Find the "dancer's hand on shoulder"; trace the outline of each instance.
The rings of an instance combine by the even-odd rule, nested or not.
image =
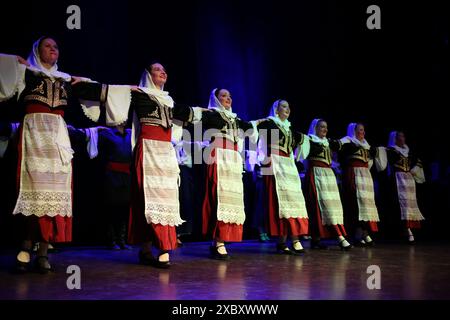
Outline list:
[[[262,118],[264,119],[260,119],[256,120],[256,125],[260,125],[259,124],[268,120],[267,118]]]
[[[19,63],[24,65],[26,66],[30,66],[29,62],[20,56],[17,56],[17,59]]]
[[[77,76],[71,76],[71,85],[74,85],[78,83],[82,82],[82,78]]]

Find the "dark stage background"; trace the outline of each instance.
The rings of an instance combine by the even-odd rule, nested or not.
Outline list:
[[[297,129],[306,132],[312,119],[319,117],[328,119],[331,138],[345,136],[348,122],[361,121],[366,124],[367,138],[372,145],[386,145],[390,130],[405,129],[408,144],[424,160],[428,183],[419,187],[420,201],[427,219],[423,234],[430,239],[445,238],[448,234],[450,206],[449,177],[449,147],[445,112],[449,105],[449,12],[445,2],[369,1],[279,1],[38,1],[27,3],[20,1],[1,5],[0,26],[2,33],[0,52],[20,55],[26,58],[34,41],[42,35],[52,35],[60,45],[60,70],[76,75],[86,76],[101,82],[120,84],[137,84],[144,67],[152,60],[159,60],[166,66],[169,76],[166,88],[178,103],[206,106],[210,91],[216,87],[226,87],[233,93],[233,108],[243,119],[250,120],[267,116],[273,101],[280,98],[289,100],[292,110],[291,120]],[[74,207],[76,243],[87,243],[101,240],[101,214],[95,201],[82,200],[87,191],[96,191],[99,183],[91,178],[98,175],[98,162],[88,162],[82,145],[74,164],[76,192]],[[2,159],[0,238],[6,239],[11,230],[9,214],[14,201],[14,158]],[[75,3],[81,7],[81,30],[67,30],[66,25],[66,7]],[[366,7],[375,3],[381,7],[381,30],[368,30],[366,26]],[[78,109],[74,108],[68,113],[67,122],[79,127],[91,126]],[[14,120],[16,113],[4,106],[0,112],[1,120]]]

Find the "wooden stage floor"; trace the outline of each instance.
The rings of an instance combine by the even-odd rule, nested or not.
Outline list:
[[[2,251],[0,257],[0,299],[61,299],[70,300],[74,299],[101,300],[105,299],[196,300],[287,300],[334,299],[340,300],[383,299],[450,299],[450,244],[424,243],[411,246],[404,244],[378,244],[373,248],[354,248],[348,252],[340,251],[336,245],[325,251],[308,250],[304,256],[288,256],[275,254],[275,243],[262,244],[255,241],[247,241],[227,246],[232,259],[226,262],[208,259],[208,242],[187,243],[171,255],[172,267],[167,271],[137,264],[138,247],[125,251],[112,251],[97,247],[65,247],[61,252],[51,255],[51,261],[55,269],[54,273],[46,275],[31,273],[23,275],[11,274],[10,267],[14,260],[14,251]],[[68,265],[78,265],[81,271],[81,290],[68,290],[66,283],[69,276],[66,272]],[[372,265],[378,266],[380,270],[381,289],[368,289],[367,284],[368,275],[367,268]]]

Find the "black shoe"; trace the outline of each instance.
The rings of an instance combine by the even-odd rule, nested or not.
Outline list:
[[[355,241],[354,244],[355,247],[364,247],[368,246],[366,242],[365,241],[361,239],[362,240]]]
[[[138,258],[139,256],[139,263],[145,265],[152,265],[154,258],[151,252],[146,252],[144,253],[141,249],[139,252]]]
[[[220,245],[218,246],[210,246],[210,256],[212,259],[221,260],[225,261],[230,259],[230,256],[227,254],[222,254],[218,252],[218,248],[223,246],[224,248],[224,245]]]
[[[49,244],[48,247],[48,253],[59,253],[59,249],[55,248],[52,244]]]
[[[374,241],[367,242],[366,240],[366,247],[374,247],[375,245]]]
[[[118,245],[120,250],[131,250],[132,248],[124,242],[120,242]]]
[[[108,249],[112,250],[117,251],[121,250],[121,247],[117,244],[114,242],[113,242],[108,245]]]
[[[295,254],[302,254],[306,253],[305,249],[304,248],[297,250],[293,245],[292,250]],[[298,241],[294,241],[294,243],[296,242]],[[298,242],[300,242],[299,240]]]
[[[52,271],[54,270],[50,267],[52,266],[47,266],[48,261],[48,257],[46,256],[37,256],[35,260],[34,265],[36,271],[41,274],[46,274]]]
[[[338,244],[342,251],[348,251],[352,249],[354,247],[351,244],[347,246],[343,246],[343,242],[347,239],[343,239],[341,240],[340,240],[339,244]]]
[[[165,251],[162,251],[158,256],[158,258],[156,259],[152,259],[151,265],[157,268],[164,269],[168,269],[171,265],[170,261],[160,261],[159,258],[162,255],[169,252]]]
[[[60,250],[56,248],[51,244],[49,242],[47,252],[50,253],[58,253],[59,251]],[[32,249],[33,252],[36,253],[37,253],[38,249],[39,249],[40,243],[38,242],[36,243],[35,243]]]
[[[328,246],[324,244],[319,240],[311,240],[310,249],[311,249],[328,250]]]
[[[367,247],[372,247],[376,244],[375,243],[368,233],[367,235],[362,238],[362,240],[364,240],[366,248]],[[371,241],[368,241],[369,240]]]
[[[27,250],[20,250],[26,252],[30,255],[30,261],[28,262],[22,262],[17,259],[17,255],[16,258],[16,262],[14,270],[14,273],[23,274],[28,272],[30,268],[31,256],[31,250]]]
[[[285,243],[277,243],[276,247],[277,253],[281,254],[290,255],[294,255],[294,252],[287,247]]]
[[[15,266],[14,273],[21,274],[27,273],[29,270],[30,262],[27,263],[23,262],[22,262],[16,259],[16,264]]]

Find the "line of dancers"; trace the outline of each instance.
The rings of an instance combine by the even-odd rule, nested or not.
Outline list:
[[[215,259],[229,260],[226,243],[242,241],[243,225],[246,218],[244,201],[243,166],[244,143],[247,139],[251,147],[247,150],[258,170],[261,205],[268,232],[278,239],[276,250],[282,254],[300,255],[305,252],[299,237],[311,235],[311,248],[325,249],[326,245],[320,240],[335,237],[343,251],[352,248],[344,223],[344,213],[357,232],[355,245],[373,246],[372,234],[378,230],[379,215],[375,201],[373,180],[370,171],[373,162],[380,172],[388,168],[392,180],[394,201],[410,241],[414,241],[412,229],[420,227],[420,221],[424,219],[417,205],[415,185],[424,182],[422,163],[409,152],[403,132],[392,132],[387,147],[372,147],[365,139],[364,124],[350,123],[346,137],[336,140],[327,137],[328,127],[325,119],[313,119],[307,134],[294,130],[289,122],[290,108],[288,101],[278,100],[271,106],[269,117],[252,121],[243,121],[232,109],[232,98],[228,89],[220,88],[212,90],[207,108],[193,107],[176,103],[164,88],[168,74],[160,63],[152,63],[144,70],[139,85],[114,85],[98,83],[88,78],[72,76],[57,69],[59,50],[54,38],[42,37],[34,43],[28,59],[12,55],[0,55],[0,101],[14,100],[13,104],[23,112],[23,119],[17,128],[18,140],[17,200],[13,213],[21,222],[24,241],[16,258],[16,270],[26,272],[33,267],[43,274],[52,270],[48,257],[49,243],[68,242],[72,241],[72,165],[73,151],[69,137],[69,130],[78,130],[67,125],[63,117],[71,99],[78,99],[86,116],[91,120],[116,129],[106,138],[99,138],[99,130],[84,129],[90,152],[95,157],[98,141],[109,141],[108,185],[119,184],[130,190],[130,207],[127,238],[129,244],[140,244],[139,263],[162,268],[170,267],[170,252],[179,246],[177,231],[185,221],[180,216],[179,184],[180,170],[177,146],[181,140],[189,141],[183,128],[189,124],[201,126],[201,161],[206,164],[205,191],[202,207],[202,233],[211,237],[210,256]],[[115,214],[115,222],[111,226],[111,238],[120,247],[126,247],[123,215]],[[332,166],[333,151],[338,153],[343,167],[342,196]],[[303,188],[297,167],[299,162],[306,166],[307,172]],[[33,266],[31,262],[32,247],[36,241],[39,245]],[[111,210],[117,209],[115,195],[110,193]],[[113,146],[127,139],[126,148]],[[123,129],[128,120],[133,125],[130,131]],[[288,236],[293,244],[288,247]]]

